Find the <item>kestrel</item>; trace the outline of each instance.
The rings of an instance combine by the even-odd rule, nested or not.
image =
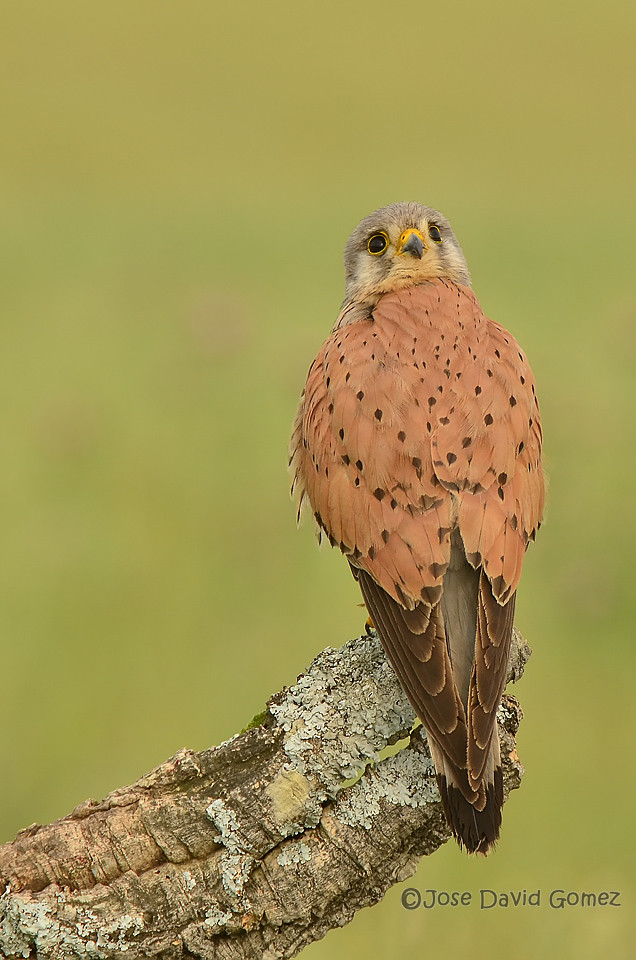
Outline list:
[[[346,293],[339,317],[310,368],[293,430],[290,461],[299,510],[308,501],[320,531],[345,554],[387,655],[427,732],[446,818],[459,844],[471,852],[487,853],[499,836],[503,790],[496,715],[505,683],[516,596],[524,555],[541,522],[544,498],[541,452],[542,435],[534,379],[523,350],[505,329],[485,316],[472,289],[464,255],[448,221],[438,211],[414,202],[388,205],[365,218],[349,238],[345,252]]]

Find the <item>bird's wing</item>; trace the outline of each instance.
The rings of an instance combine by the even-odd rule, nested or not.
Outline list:
[[[450,552],[450,495],[441,485],[432,465],[430,436],[435,424],[434,411],[426,399],[431,394],[433,406],[438,399],[437,387],[443,384],[430,364],[430,330],[420,329],[418,304],[412,309],[408,291],[382,299],[373,312],[335,330],[325,343],[311,366],[292,438],[292,469],[299,500],[308,499],[318,526],[399,603],[411,609],[422,599],[437,601]],[[430,307],[437,299],[430,284]]]
[[[504,329],[484,316],[471,290],[463,295],[464,308],[458,311],[467,341],[457,364],[448,349],[445,361],[450,372],[449,383],[438,412],[438,423],[431,442],[433,466],[442,486],[457,495],[459,504],[459,525],[468,558],[475,567],[482,566],[491,583],[495,597],[502,603],[515,592],[520,578],[523,558],[529,540],[533,539],[541,521],[544,501],[544,485],[541,463],[542,434],[534,379],[525,355],[514,338]]]

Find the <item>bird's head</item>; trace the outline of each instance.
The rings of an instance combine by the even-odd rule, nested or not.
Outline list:
[[[462,250],[448,221],[438,211],[416,202],[398,202],[379,209],[364,219],[356,228],[347,242],[344,256],[346,280],[345,304],[377,298],[382,294],[438,278],[445,278],[460,284],[470,285],[470,276]]]

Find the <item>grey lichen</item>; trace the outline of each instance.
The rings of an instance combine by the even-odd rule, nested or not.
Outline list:
[[[220,910],[217,905],[213,904],[206,911],[204,922],[206,926],[213,927],[224,927],[232,921],[233,917],[232,912]]]
[[[248,855],[227,853],[221,859],[221,874],[223,887],[229,895],[235,898],[240,898],[253,868],[255,863],[254,858]]]
[[[334,807],[334,815],[341,821],[351,826],[361,826],[367,829],[372,827],[374,818],[381,813],[381,800],[397,805],[420,807],[439,800],[439,794],[435,779],[434,767],[429,757],[423,752],[406,749],[386,759],[338,797]]]
[[[32,947],[40,933],[50,935],[51,913],[46,905],[28,900],[18,895],[12,895],[9,889],[0,898],[0,913],[2,920],[0,927],[0,950],[3,956],[29,957]]]
[[[311,858],[311,851],[308,845],[301,841],[286,844],[285,848],[277,857],[277,863],[281,866],[287,866],[295,864],[308,862]]]
[[[219,830],[218,840],[224,845],[229,852],[234,853],[242,849],[240,841],[238,821],[234,812],[222,799],[212,800],[206,809],[206,815],[215,825]]]
[[[344,781],[357,777],[370,760],[375,760],[380,750],[407,732],[415,720],[414,712],[385,656],[376,635],[347,642],[341,649],[326,648],[314,661],[308,670],[281,698],[270,703],[270,711],[284,732],[284,750],[296,769],[304,775],[321,783],[327,796],[335,796]]]
[[[497,719],[500,725],[514,733],[517,731],[519,724],[519,717],[524,715],[523,714],[517,700],[514,700],[514,707],[508,699],[504,698],[497,708]]]
[[[132,946],[130,941],[144,929],[143,918],[126,914],[118,917],[116,921],[105,921],[103,917],[92,911],[78,906],[68,907],[64,893],[58,892],[55,910],[50,905],[29,895],[12,894],[8,889],[0,898],[0,957],[30,957],[34,954],[43,960],[67,956],[92,958],[90,960],[103,960],[126,953]]]
[[[214,799],[206,809],[206,814],[219,829],[219,840],[226,847],[226,852],[221,859],[221,872],[223,887],[230,896],[237,898],[241,896],[254,864],[254,858],[246,852],[246,842],[242,839],[237,818],[233,810],[221,799]]]

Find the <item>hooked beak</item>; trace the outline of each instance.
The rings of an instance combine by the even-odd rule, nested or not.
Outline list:
[[[408,254],[421,259],[424,252],[427,248],[422,235],[419,230],[412,228],[405,231],[400,238],[398,250],[398,254]]]

